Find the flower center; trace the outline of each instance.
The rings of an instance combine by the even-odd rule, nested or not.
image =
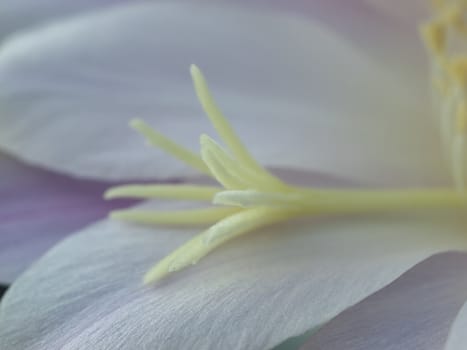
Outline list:
[[[467,36],[467,25],[465,19],[465,12],[467,5],[466,1],[450,0],[435,0],[434,5],[435,16],[420,28],[428,51],[431,65],[431,77],[434,103],[439,116],[439,122],[444,145],[451,167],[455,185],[459,191],[465,191],[467,172],[467,145],[466,141],[467,127],[467,59],[465,43]]]
[[[172,225],[200,225],[213,224],[210,228],[202,232],[160,261],[148,271],[144,278],[145,283],[155,282],[174,272],[196,263],[203,257],[216,248],[227,241],[261,227],[303,216],[327,214],[357,213],[438,208],[467,208],[467,198],[458,192],[448,189],[439,190],[387,191],[320,189],[295,186],[284,182],[262,167],[251,155],[237,136],[228,122],[214,102],[202,73],[196,66],[191,66],[191,73],[198,98],[205,112],[227,148],[223,148],[207,135],[202,135],[200,139],[201,149],[200,155],[184,148],[153,129],[141,120],[134,120],[129,124],[144,136],[150,144],[163,150],[195,169],[215,179],[220,186],[174,185],[130,185],[111,188],[105,194],[105,198],[110,199],[120,197],[176,199],[211,202],[214,206],[202,209],[174,211],[119,210],[111,213],[112,218],[147,224]]]

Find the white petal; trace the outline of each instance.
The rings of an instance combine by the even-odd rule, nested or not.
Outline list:
[[[24,349],[122,349],[151,348],[166,349],[267,349],[292,336],[297,335],[328,320],[346,308],[383,287],[413,265],[435,252],[452,248],[467,249],[464,231],[465,223],[434,217],[401,215],[366,218],[319,219],[279,225],[231,242],[213,253],[193,267],[174,275],[155,286],[142,287],[141,277],[153,263],[190,238],[196,231],[189,229],[174,229],[148,228],[105,221],[95,225],[59,244],[15,282],[3,300],[0,316],[0,347]]]
[[[49,21],[59,19],[67,16],[79,14],[84,12],[101,8],[111,5],[114,5],[128,0],[82,0],[78,1],[72,0],[2,0],[0,7],[0,39],[17,31],[25,30],[35,26],[48,23]]]
[[[467,325],[467,303],[465,303],[458,315],[452,326],[446,346],[444,350],[464,350],[467,343],[467,331],[466,333]]]
[[[457,314],[467,298],[467,254],[450,252],[436,255],[419,264],[388,286],[367,298],[360,303],[348,309],[317,331],[301,349],[313,349],[328,350],[341,349],[352,350],[373,349],[384,350],[407,349],[443,349],[447,338],[450,327]],[[463,327],[459,327],[457,334],[464,338],[464,342],[458,342],[463,346],[451,349],[464,350],[467,343],[465,336],[465,321]]]
[[[211,5],[203,7],[191,4],[151,4],[129,7],[85,17],[9,41],[0,56],[0,146],[29,161],[77,175],[110,178],[174,177],[189,174],[188,170],[157,151],[149,151],[142,146],[141,138],[127,129],[127,120],[136,116],[146,119],[158,129],[193,149],[198,149],[198,134],[212,131],[195,100],[187,70],[190,63],[195,62],[205,69],[215,96],[246,143],[263,164],[307,168],[379,183],[419,184],[442,181],[445,177],[437,132],[429,119],[429,105],[420,95],[342,39],[313,21],[286,13],[245,11]]]

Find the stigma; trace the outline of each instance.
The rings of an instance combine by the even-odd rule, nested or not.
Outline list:
[[[421,26],[421,33],[427,49],[431,67],[431,81],[435,107],[439,120],[439,124],[446,155],[451,166],[454,184],[458,191],[465,192],[466,188],[467,169],[467,54],[465,45],[467,36],[467,24],[465,20],[465,14],[467,7],[467,2],[458,0],[433,0],[434,14],[433,18]]]
[[[205,206],[201,209],[174,211],[147,211],[127,209],[115,211],[110,214],[111,218],[139,223],[159,225],[205,225],[207,228],[150,268],[144,277],[145,284],[154,283],[175,272],[195,264],[212,251],[228,241],[263,227],[305,216],[341,214],[354,214],[374,212],[455,208],[467,208],[467,200],[464,195],[452,189],[428,190],[387,190],[319,189],[297,186],[285,182],[270,172],[254,159],[216,104],[208,88],[207,82],[198,67],[191,65],[191,74],[197,96],[203,109],[222,141],[223,146],[207,135],[200,135],[200,152],[196,153],[181,146],[155,130],[142,120],[132,120],[129,125],[145,137],[149,144],[162,150],[203,174],[217,181],[217,186],[203,186],[186,184],[174,185],[130,185],[111,188],[104,194],[106,199],[125,197],[149,199],[154,198],[204,202]]]

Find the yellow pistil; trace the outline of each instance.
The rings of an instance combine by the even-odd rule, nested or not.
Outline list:
[[[431,63],[431,76],[436,105],[439,110],[441,133],[447,156],[450,163],[455,187],[461,193],[465,191],[467,175],[466,133],[467,115],[466,109],[467,87],[467,56],[465,44],[467,33],[467,24],[465,20],[465,15],[467,7],[467,2],[463,0],[438,0],[433,2],[434,17],[421,27],[421,33],[427,47]]]
[[[457,191],[448,189],[434,190],[418,190],[388,191],[317,189],[300,187],[285,183],[262,167],[251,155],[237,136],[214,102],[202,73],[196,66],[192,66],[191,71],[196,93],[204,110],[228,149],[225,149],[206,134],[200,137],[201,150],[199,155],[188,150],[162,135],[140,120],[131,121],[131,126],[145,136],[150,144],[158,147],[192,167],[216,180],[220,186],[174,185],[130,185],[111,188],[104,194],[107,199],[123,197],[142,198],[155,198],[203,201],[211,202],[214,206],[199,209],[179,211],[119,210],[111,213],[112,218],[146,224],[173,225],[201,225],[212,224],[212,226],[196,236],[160,261],[148,271],[144,278],[144,283],[153,283],[172,273],[196,263],[203,257],[216,248],[229,240],[262,227],[303,216],[327,214],[352,214],[372,212],[450,208],[467,208],[467,198]],[[465,134],[465,107],[456,103],[458,110],[457,129]]]

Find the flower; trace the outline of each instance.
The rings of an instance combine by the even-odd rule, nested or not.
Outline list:
[[[80,175],[119,178],[156,173],[169,178],[175,175],[188,179],[193,172],[166,161],[162,156],[153,160],[129,137],[125,125],[130,113],[147,114],[155,109],[173,113],[172,117],[153,119],[154,124],[189,143],[188,136],[208,127],[189,117],[193,111],[191,103],[173,105],[171,91],[178,92],[177,101],[184,101],[185,85],[166,69],[160,69],[158,90],[150,88],[148,66],[160,54],[157,67],[169,56],[171,66],[185,65],[184,59],[200,62],[223,62],[213,66],[214,88],[224,106],[240,106],[243,113],[231,121],[264,165],[302,166],[305,182],[316,187],[323,178],[313,168],[339,176],[324,176],[328,186],[374,183],[405,186],[449,182],[430,122],[419,110],[426,111],[415,93],[407,99],[403,77],[393,76],[373,60],[375,52],[358,50],[339,36],[308,19],[275,12],[265,14],[236,9],[228,11],[213,5],[143,4],[83,17],[7,42],[0,58],[0,80],[12,82],[3,94],[3,121],[10,119],[10,127],[1,129],[0,144],[12,153],[48,167]],[[235,240],[189,270],[179,272],[157,288],[140,285],[140,276],[156,261],[199,231],[192,229],[153,228],[108,221],[97,223],[57,245],[16,281],[2,303],[0,314],[0,344],[8,348],[133,348],[157,346],[161,348],[267,348],[326,321],[399,277],[403,272],[434,253],[452,249],[465,249],[465,219],[455,212],[342,217],[332,221],[315,219],[277,225],[240,240]],[[161,34],[151,45],[135,32],[172,33],[177,34],[166,41]],[[36,125],[48,125],[34,133],[34,148],[20,136]],[[141,208],[181,209],[178,203],[146,203]],[[56,140],[67,136],[62,149],[52,149],[40,139]],[[65,87],[51,79],[64,74],[78,74]],[[431,270],[428,260],[413,268],[418,273]],[[436,281],[455,283],[456,277],[435,275]],[[424,299],[420,297],[409,305],[416,311]],[[463,255],[456,260],[447,254],[454,267],[463,262]],[[73,71],[59,62],[78,62]],[[416,344],[430,345],[431,337],[425,337]],[[297,143],[307,152],[291,152]],[[133,59],[116,55],[124,49]],[[410,335],[393,341],[411,342]],[[207,50],[228,43],[224,50]],[[32,100],[16,100],[20,96],[33,96]],[[268,57],[268,61],[255,61],[254,57]],[[118,74],[112,75],[103,70],[109,67]],[[350,87],[359,94],[348,97]],[[261,129],[251,127],[253,117]],[[64,122],[65,110],[73,117]],[[249,82],[243,73],[257,77]],[[227,50],[241,45],[244,51]],[[434,315],[451,320],[456,316]],[[41,108],[33,101],[40,96]],[[232,71],[233,62],[241,69]],[[22,116],[29,123],[18,123]],[[111,64],[106,55],[116,58]],[[364,103],[356,105],[359,95]],[[157,98],[148,95],[153,89]],[[345,56],[346,67],[340,65]]]

